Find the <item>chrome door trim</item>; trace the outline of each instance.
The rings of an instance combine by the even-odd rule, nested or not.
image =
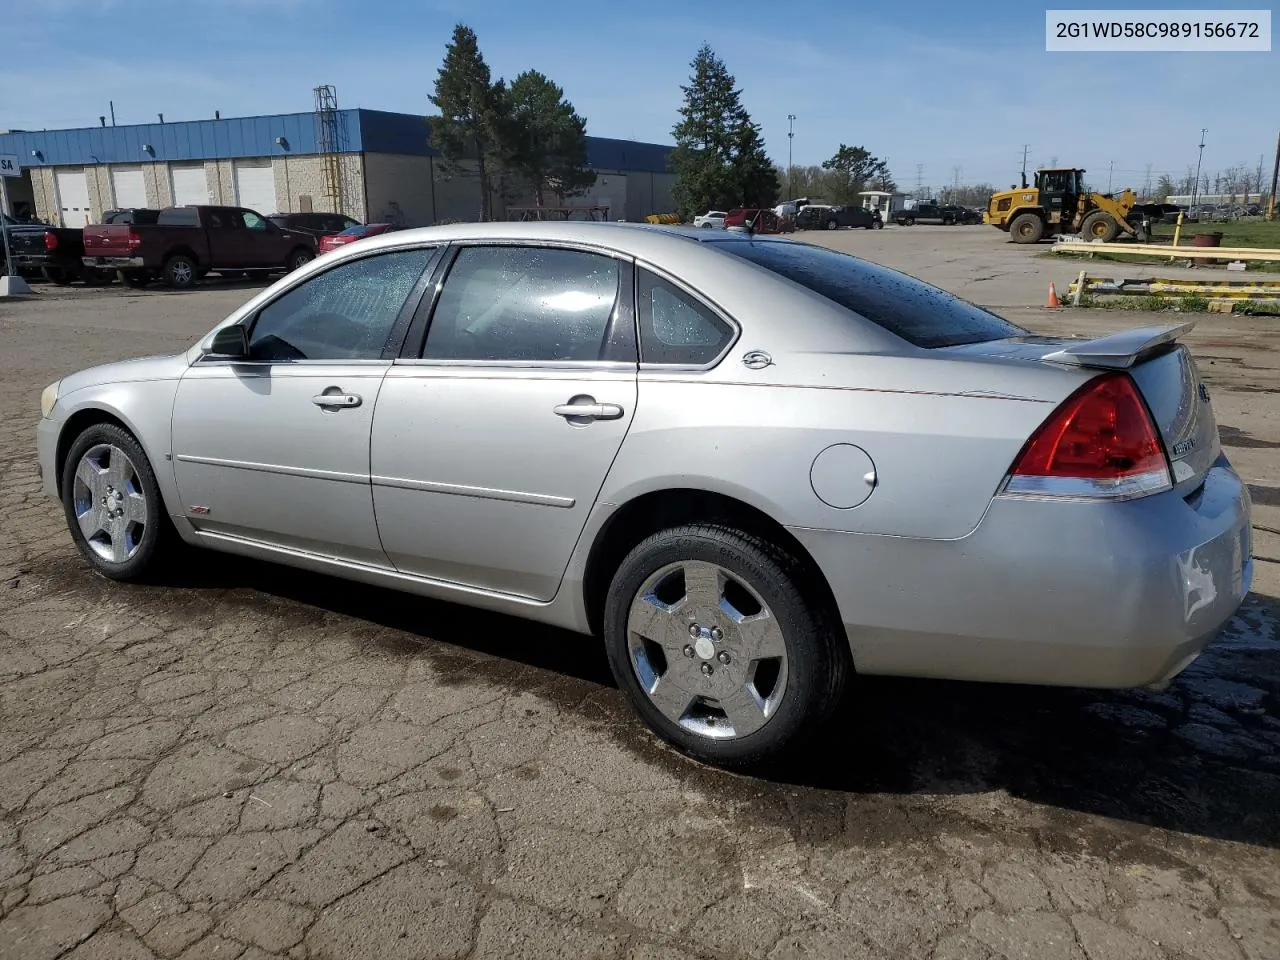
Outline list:
[[[529,492],[498,489],[396,477],[372,476],[371,480],[374,485],[483,499],[489,499],[568,509],[574,507],[576,502],[575,498]]]
[[[369,484],[368,476],[361,474],[288,466],[184,454],[177,454],[174,459],[184,462],[289,476],[361,484]]]

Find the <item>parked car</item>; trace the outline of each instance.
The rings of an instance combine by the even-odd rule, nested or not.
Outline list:
[[[878,210],[870,211],[858,206],[834,206],[811,204],[800,209],[795,218],[796,228],[801,229],[823,229],[832,230],[842,227],[855,227],[869,229],[879,229],[883,227],[883,220]]]
[[[754,233],[767,234],[775,234],[795,231],[794,221],[790,218],[780,217],[771,209],[747,208],[736,208],[727,213],[724,220],[724,227],[749,227]]]
[[[706,213],[695,217],[693,221],[694,226],[700,228],[723,228],[726,215],[725,211],[710,210]]]
[[[344,245],[366,237],[379,235],[398,228],[393,224],[387,223],[362,224],[358,223],[345,229],[339,233],[320,237],[318,250],[319,254],[327,253]]]
[[[983,211],[959,205],[950,205],[953,216],[953,222],[960,224],[966,225],[983,224]]]
[[[109,364],[69,375],[43,391],[36,447],[45,492],[61,501],[72,540],[91,569],[120,581],[171,569],[178,541],[516,615],[601,637],[619,687],[658,734],[696,757],[734,765],[760,761],[805,741],[838,701],[853,672],[1108,688],[1164,684],[1186,667],[1235,612],[1251,586],[1250,496],[1222,450],[1210,400],[1176,324],[1091,339],[1038,336],[939,289],[882,266],[815,245],[728,231],[571,222],[469,224],[392,232],[320,259],[260,292],[182,354]]]
[[[959,221],[959,217],[956,208],[948,205],[940,204],[935,201],[921,201],[912,207],[896,210],[893,215],[894,222],[900,225],[913,225],[917,223],[934,223],[946,225],[951,225]]]
[[[357,220],[344,214],[327,212],[301,212],[299,213],[274,213],[266,217],[270,222],[283,230],[309,234],[318,241],[324,236],[338,234],[361,223]]]
[[[117,270],[123,283],[139,287],[158,277],[171,287],[189,287],[210,270],[236,275],[246,271],[265,272],[295,270],[315,257],[315,239],[308,234],[281,229],[254,211],[245,208],[218,206],[185,206],[162,209],[155,224],[113,224],[84,227],[84,265]]]
[[[155,224],[158,220],[161,210],[149,208],[119,208],[105,211],[101,220],[101,224]]]
[[[84,265],[83,231],[78,228],[64,228],[42,225],[26,225],[9,229],[10,250],[16,268],[24,275],[41,275],[50,282],[61,285],[82,281],[88,285],[102,285],[110,283],[114,278],[114,271]]]

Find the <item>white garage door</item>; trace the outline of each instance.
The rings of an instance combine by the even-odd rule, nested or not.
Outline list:
[[[235,162],[234,168],[237,202],[239,206],[251,209],[265,216],[277,212],[277,202],[275,181],[271,161],[248,160]]]
[[[85,172],[81,170],[58,170],[55,174],[56,187],[58,192],[62,225],[71,228],[87,226],[90,218],[90,202]]]
[[[119,167],[112,169],[111,178],[114,194],[114,205],[119,208],[146,208],[147,202],[144,177],[142,167]]]
[[[204,165],[171,165],[174,206],[210,204],[210,199]]]

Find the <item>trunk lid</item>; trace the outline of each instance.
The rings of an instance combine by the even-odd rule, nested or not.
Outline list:
[[[134,233],[134,227],[130,225],[107,225],[100,224],[87,226],[83,230],[83,240],[85,256],[106,257],[120,257],[131,256],[135,248],[130,244],[130,238]]]
[[[1221,451],[1220,437],[1208,393],[1188,348],[1176,341],[1194,326],[1191,322],[1182,324],[1140,328],[1092,340],[1032,336],[947,348],[951,353],[1090,370],[1124,370],[1132,377],[1147,405],[1164,443],[1171,464],[1175,489],[1184,495],[1197,488]]]

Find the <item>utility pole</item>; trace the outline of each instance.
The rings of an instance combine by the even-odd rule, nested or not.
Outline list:
[[[1114,166],[1114,159],[1109,162],[1109,170],[1108,179],[1107,194],[1112,193],[1112,178]]]
[[[1280,178],[1280,136],[1278,136],[1275,163],[1273,170],[1273,174],[1267,215],[1269,219],[1275,219],[1277,208],[1277,183]]]
[[[793,114],[788,114],[787,118],[789,122],[788,143],[788,200],[794,200],[793,183],[793,174],[792,147],[794,135],[794,122],[797,116]]]
[[[921,162],[917,164],[916,179],[916,196],[918,197],[921,193],[923,182],[923,172],[924,166]]]
[[[1024,145],[1021,174],[1021,185],[1024,190],[1027,186],[1026,173],[1026,167],[1029,145],[1025,144]]]
[[[1196,171],[1195,182],[1193,186],[1192,201],[1191,207],[1195,208],[1198,197],[1200,182],[1200,174],[1205,144],[1205,135],[1207,132],[1207,128],[1202,128],[1199,146],[1199,154]]]
[[[1150,199],[1151,193],[1151,180],[1152,164],[1148,163],[1146,166],[1146,173],[1144,183],[1144,199]]]

